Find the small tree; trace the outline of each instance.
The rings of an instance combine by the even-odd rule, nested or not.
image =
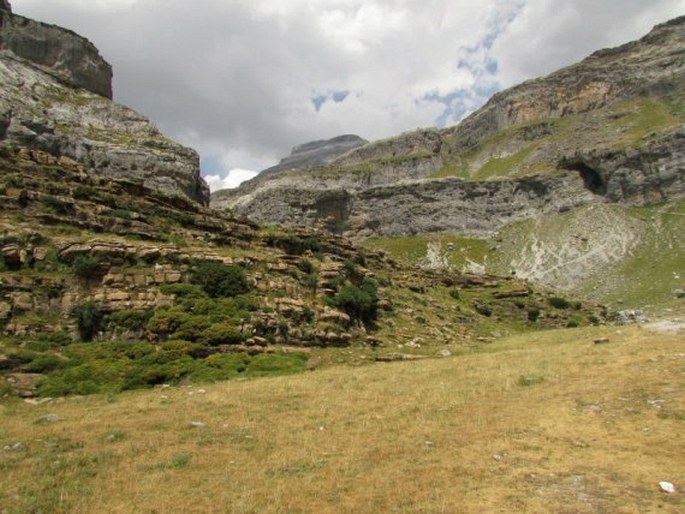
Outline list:
[[[240,266],[235,265],[227,266],[222,263],[214,261],[201,261],[196,265],[191,277],[191,282],[200,286],[210,297],[233,297],[242,294],[247,293],[250,289],[243,270]]]
[[[368,324],[374,322],[377,317],[378,306],[377,285],[373,280],[365,279],[360,287],[353,285],[346,285],[342,287],[334,298],[329,302],[334,306],[344,311],[352,318]]]
[[[82,340],[86,342],[91,341],[101,328],[103,318],[103,314],[98,308],[94,301],[90,301],[78,306],[74,310],[74,314],[77,319],[77,326],[79,334]]]
[[[102,260],[96,256],[88,255],[77,255],[74,260],[72,267],[76,276],[82,279],[89,280],[98,277],[102,274]]]

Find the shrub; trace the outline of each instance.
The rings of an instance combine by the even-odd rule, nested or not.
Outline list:
[[[549,304],[555,308],[560,309],[566,309],[570,307],[570,302],[564,298],[563,297],[553,296],[548,299]]]
[[[337,294],[329,302],[334,306],[344,311],[352,318],[367,323],[371,323],[376,320],[378,307],[377,286],[373,280],[365,279],[360,287],[349,285],[343,286]]]
[[[54,212],[58,214],[63,214],[65,215],[70,213],[72,207],[69,203],[62,200],[51,195],[44,195],[40,198],[40,202],[45,206]]]
[[[287,253],[293,255],[300,255],[307,251],[310,251],[315,254],[322,251],[321,243],[314,237],[301,238],[294,235],[289,235],[281,238],[272,237],[272,244],[281,248]]]
[[[160,289],[163,293],[176,295],[178,297],[198,297],[207,296],[201,286],[195,284],[179,283],[176,284],[164,284],[160,286]]]
[[[213,346],[224,344],[240,344],[245,338],[238,328],[228,323],[214,323],[203,331],[199,341],[206,344]]]
[[[307,286],[315,292],[316,292],[318,283],[318,272],[314,271],[308,275],[306,280]]]
[[[101,328],[103,317],[103,313],[99,311],[98,306],[92,301],[90,301],[78,306],[74,310],[74,314],[77,319],[77,326],[80,337],[84,341],[92,341],[93,338]]]
[[[298,269],[304,273],[307,274],[311,274],[314,270],[313,264],[308,260],[306,259],[302,259],[297,265]]]
[[[72,343],[71,337],[64,331],[58,332],[44,332],[38,335],[34,341],[27,342],[27,348],[36,351],[44,351],[55,348],[66,346]]]
[[[91,187],[80,185],[72,190],[72,198],[79,200],[93,200],[97,198],[97,190]]]
[[[48,373],[65,366],[67,362],[54,355],[44,355],[37,358],[23,367],[23,371],[34,373]]]
[[[540,310],[536,307],[530,307],[527,312],[527,316],[529,321],[534,322],[539,318],[540,314]]]
[[[454,288],[450,290],[449,294],[453,299],[458,300],[460,299],[460,291],[458,288]]]
[[[307,305],[306,304],[303,308],[301,317],[303,321],[307,323],[311,323],[313,322],[315,318],[315,314],[313,310]]]
[[[27,190],[23,189],[22,189],[19,194],[19,195],[17,199],[18,205],[22,208],[28,207],[27,206],[29,202],[29,195]]]
[[[116,311],[110,316],[110,320],[117,325],[124,327],[131,330],[143,330],[154,313],[150,310],[134,310],[124,309],[126,310]]]
[[[587,316],[588,321],[592,324],[596,326],[597,326],[600,324],[600,320],[596,315],[592,314],[591,314]]]
[[[75,275],[80,278],[87,280],[97,278],[103,273],[102,266],[102,261],[100,257],[88,255],[78,255],[74,260],[72,266]]]
[[[207,366],[225,371],[227,376],[235,376],[245,371],[250,361],[250,357],[244,353],[230,353],[226,354],[214,354],[207,357],[204,362]]]
[[[231,297],[243,294],[249,291],[249,287],[243,269],[239,266],[235,265],[227,266],[219,262],[211,261],[202,261],[197,264],[191,275],[191,283],[199,285],[210,297]]]

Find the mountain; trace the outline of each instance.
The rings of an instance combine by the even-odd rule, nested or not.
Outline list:
[[[294,170],[251,183],[213,198],[211,206],[230,209],[258,222],[291,226],[321,226],[376,248],[390,249],[419,244],[408,253],[425,260],[427,249],[425,238],[459,237],[471,240],[462,250],[466,256],[455,261],[477,262],[486,271],[511,273],[600,299],[619,300],[625,285],[633,288],[631,303],[637,303],[637,288],[629,284],[600,285],[601,279],[635,253],[658,255],[678,240],[677,226],[667,230],[664,240],[648,242],[654,229],[640,220],[644,215],[630,209],[663,206],[654,216],[659,226],[672,227],[662,216],[678,218],[685,193],[685,16],[657,26],[644,38],[613,49],[600,50],[577,64],[496,94],[487,104],[455,127],[417,131],[363,146],[326,165],[308,171]],[[678,283],[663,279],[659,296],[664,302]],[[597,291],[590,290],[593,283],[600,286]],[[481,250],[469,255],[474,246]]]
[[[68,30],[39,22],[0,10],[0,143],[5,153],[42,163],[63,164],[87,173],[141,180],[149,187],[184,196],[205,205],[210,197],[208,187],[200,175],[198,153],[165,138],[149,120],[132,110],[112,101],[111,67],[90,42]]]
[[[0,141],[0,395],[43,396],[113,392],[168,383],[201,382],[289,373],[331,364],[418,359],[483,346],[502,336],[523,331],[600,324],[607,318],[606,308],[591,302],[579,302],[511,276],[501,277],[443,269],[427,270],[397,263],[382,252],[362,248],[337,235],[314,228],[291,229],[260,226],[241,217],[207,208],[205,183],[198,176],[196,153],[164,138],[147,119],[107,98],[110,70],[90,43],[66,30],[2,12],[0,67],[2,130]],[[346,136],[295,148],[293,159],[323,159],[364,142],[356,136]],[[99,70],[104,83],[92,79],[80,69]],[[42,49],[59,57],[41,59]],[[67,55],[78,55],[71,65]]]
[[[290,155],[282,159],[279,164],[259,172],[262,177],[274,174],[279,172],[310,167],[323,164],[327,164],[333,161],[337,158],[347,153],[368,143],[368,141],[356,135],[342,135],[331,139],[314,141],[299,145],[293,148]]]

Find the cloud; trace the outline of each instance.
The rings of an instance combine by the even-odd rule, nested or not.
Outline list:
[[[170,137],[197,149],[203,157],[203,174],[219,176],[214,182],[221,183],[228,170],[262,169],[277,163],[294,145],[353,132],[368,139],[388,137],[414,128],[455,123],[479,106],[497,89],[568,65],[598,48],[619,44],[643,35],[652,25],[685,12],[685,0],[565,0],[349,0],[201,0],[13,0],[14,12],[70,28],[92,40],[114,67],[114,98],[151,118]]]
[[[255,177],[259,173],[256,171],[248,170],[237,168],[235,168],[228,171],[227,175],[211,174],[205,175],[204,177],[212,192],[222,189],[234,188],[239,186],[243,182]]]

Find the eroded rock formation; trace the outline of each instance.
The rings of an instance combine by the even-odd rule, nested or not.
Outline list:
[[[95,47],[85,39],[65,29],[0,11],[0,143],[5,154],[43,163],[69,163],[86,172],[121,178],[141,180],[148,187],[183,196],[204,204],[208,203],[209,189],[199,173],[199,158],[196,152],[165,138],[147,118],[126,107],[111,101],[111,66],[102,59]]]

